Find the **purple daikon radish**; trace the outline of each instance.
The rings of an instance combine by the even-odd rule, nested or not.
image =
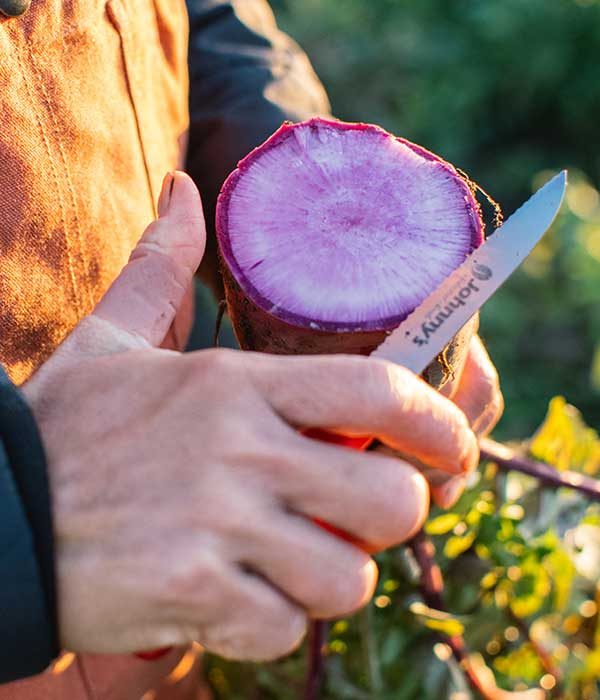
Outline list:
[[[238,339],[243,349],[283,354],[346,353],[368,354],[438,286],[484,239],[479,206],[468,184],[453,166],[419,146],[392,135],[377,126],[315,118],[299,124],[286,124],[240,162],[223,186],[218,202],[216,223],[229,313]],[[425,378],[439,388],[461,362],[478,321],[473,319],[426,370]]]

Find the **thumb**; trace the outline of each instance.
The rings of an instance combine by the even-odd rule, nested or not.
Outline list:
[[[158,205],[159,218],[148,227],[131,255],[128,263],[93,311],[92,316],[109,323],[120,331],[134,337],[156,347],[161,344],[170,327],[190,285],[204,253],[206,235],[204,217],[199,193],[191,178],[183,172],[173,172],[165,177]]]

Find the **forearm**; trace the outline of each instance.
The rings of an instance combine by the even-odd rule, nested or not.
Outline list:
[[[187,168],[199,187],[202,195],[208,227],[208,246],[201,270],[202,278],[220,295],[221,285],[217,270],[216,244],[212,228],[217,195],[224,180],[242,157],[263,141],[286,120],[298,121],[317,114],[327,114],[331,110],[326,94],[303,51],[287,36],[278,29],[270,7],[264,0],[188,0],[190,19],[190,134]]]

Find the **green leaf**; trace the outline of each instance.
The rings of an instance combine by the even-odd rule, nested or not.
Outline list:
[[[496,670],[514,680],[519,679],[529,683],[538,681],[544,672],[539,659],[533,648],[529,643],[525,643],[517,649],[508,654],[494,658],[493,665]]]
[[[454,559],[469,549],[472,545],[475,539],[476,535],[475,531],[471,531],[462,536],[451,536],[446,542],[444,548],[444,553],[447,558]]]
[[[410,606],[411,611],[427,628],[444,633],[449,636],[459,635],[463,633],[464,628],[461,622],[448,612],[435,609],[417,601]]]
[[[600,509],[596,503],[589,506],[585,515],[579,524],[588,524],[596,526],[600,526]]]
[[[509,603],[511,611],[519,618],[529,617],[538,611],[544,604],[551,591],[551,582],[548,573],[541,564],[531,557],[522,563],[520,570],[520,578],[514,584],[513,593]]]
[[[555,397],[550,402],[547,414],[544,421],[536,433],[530,444],[530,451],[532,456],[548,463],[560,470],[570,469],[584,472],[592,475],[600,471],[600,439],[597,432],[586,425],[579,411],[568,403],[563,397]]]
[[[483,590],[489,589],[494,587],[498,581],[501,570],[490,570],[481,578],[480,585]]]
[[[429,619],[425,621],[425,626],[430,629],[440,632],[448,636],[453,636],[462,635],[464,631],[464,626],[456,619],[439,620]]]
[[[506,519],[517,522],[523,519],[525,515],[525,512],[523,508],[520,504],[512,503],[505,503],[500,509],[500,516]]]
[[[506,542],[512,539],[515,534],[515,527],[513,521],[503,517],[500,521],[500,527],[499,532],[497,536],[500,542]]]
[[[430,535],[442,535],[451,531],[461,520],[461,516],[456,513],[446,513],[430,520],[426,523],[424,528],[426,533]]]
[[[545,557],[544,561],[544,565],[548,570],[551,576],[554,592],[554,606],[557,611],[562,612],[566,609],[571,599],[571,594],[575,572],[575,567],[568,554],[563,550],[557,550]]]
[[[561,548],[561,542],[554,529],[549,529],[530,543],[531,550],[535,555],[540,560],[552,553]]]
[[[600,649],[595,649],[586,655],[583,667],[576,672],[575,675],[578,679],[591,681],[600,679]]]

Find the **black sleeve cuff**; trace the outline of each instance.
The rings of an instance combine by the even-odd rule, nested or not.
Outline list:
[[[5,682],[37,673],[45,669],[59,651],[56,606],[53,535],[49,486],[43,447],[35,421],[25,401],[0,368],[0,437],[2,449],[0,455],[0,571],[2,577],[0,592],[0,628],[3,638],[0,648],[0,682]]]

